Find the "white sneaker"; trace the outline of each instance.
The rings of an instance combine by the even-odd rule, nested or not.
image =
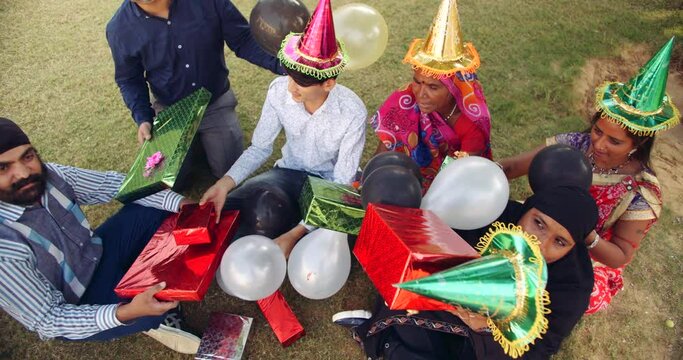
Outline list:
[[[152,329],[143,333],[158,341],[169,348],[180,353],[187,354],[196,354],[198,350],[201,340],[200,338],[188,332],[162,324],[158,329]]]
[[[335,324],[340,325],[346,327],[354,327],[360,325],[372,317],[372,313],[366,310],[351,310],[349,311],[345,311],[339,312],[333,315],[332,320]]]

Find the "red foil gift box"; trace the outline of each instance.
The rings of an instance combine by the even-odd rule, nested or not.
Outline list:
[[[287,347],[305,335],[305,330],[296,317],[279,290],[271,295],[258,301],[258,305],[276,336],[283,347]]]
[[[166,288],[154,295],[157,299],[165,301],[201,301],[206,293],[210,285],[220,261],[238,226],[238,211],[223,211],[218,224],[213,223],[209,225],[209,230],[215,235],[213,240],[210,244],[190,245],[177,245],[174,238],[173,234],[179,215],[175,214],[168,217],[162,224],[114,290],[117,295],[122,298],[130,298],[165,280]]]
[[[466,242],[432,212],[427,210],[407,208],[385,205],[369,204],[353,252],[361,265],[387,304],[390,309],[431,310],[449,310],[455,308],[450,305],[393,287],[394,284],[423,277],[439,271],[447,269],[467,261],[480,257],[479,253]]]
[[[203,206],[199,206],[195,204],[187,205],[183,206],[179,215],[175,229],[172,231],[177,245],[183,245],[206,244],[211,242],[213,235],[210,230],[210,223],[215,223],[215,213],[213,203],[207,203]]]

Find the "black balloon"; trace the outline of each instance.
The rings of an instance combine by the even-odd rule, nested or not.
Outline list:
[[[272,55],[276,55],[280,48],[283,39],[291,32],[302,33],[310,18],[309,12],[305,5],[298,0],[259,0],[251,12],[250,17],[250,26],[252,35],[262,48],[268,53]]]
[[[566,145],[560,144],[556,144],[547,147],[541,150],[533,159],[529,167],[528,178],[531,189],[536,192],[540,191],[545,188],[559,186],[574,186],[588,190],[592,182],[592,168],[586,156],[580,151]]]
[[[391,151],[387,151],[376,155],[372,158],[370,160],[365,167],[362,173],[361,180],[361,186],[365,181],[372,173],[372,172],[381,167],[388,165],[395,165],[403,167],[412,172],[419,182],[422,182],[422,176],[419,165],[410,157],[403,153]]]
[[[404,167],[397,165],[387,165],[376,169],[365,181],[361,189],[361,198],[363,207],[366,208],[369,203],[392,205],[411,208],[419,208],[422,200],[422,191],[421,184],[412,172]]]
[[[244,195],[242,202],[242,208],[240,212],[241,224],[244,235],[251,234],[262,235],[271,238],[275,238],[288,231],[297,223],[298,210],[283,190],[275,186],[269,186],[266,184],[258,184],[258,186],[250,187]]]

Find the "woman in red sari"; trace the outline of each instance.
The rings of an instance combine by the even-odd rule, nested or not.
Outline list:
[[[584,152],[592,164],[593,179],[590,191],[599,208],[599,220],[595,230],[585,239],[593,261],[595,281],[587,314],[594,313],[607,307],[613,298],[623,287],[622,271],[632,259],[642,240],[660,215],[662,207],[661,189],[655,174],[650,165],[650,156],[655,134],[674,126],[679,122],[680,114],[665,91],[670,55],[673,44],[673,37],[644,67],[629,83],[607,83],[598,88],[596,103],[598,111],[593,118],[589,132],[561,134],[547,139],[545,145],[526,153],[500,161],[509,179],[527,174],[532,159],[543,147],[558,143],[568,145]]]
[[[403,61],[414,66],[413,83],[391,94],[369,122],[380,140],[376,153],[387,151],[402,152],[409,156],[420,166],[424,179],[424,191],[428,188],[446,156],[452,156],[459,152],[491,158],[490,137],[490,116],[481,87],[474,72],[479,66],[479,56],[471,43],[462,45],[458,14],[455,1],[443,1],[426,40],[414,39]]]

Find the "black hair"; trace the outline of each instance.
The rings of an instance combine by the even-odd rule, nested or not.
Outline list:
[[[316,85],[322,85],[326,80],[338,78],[336,76],[321,80],[315,77],[302,73],[302,72],[285,67],[286,73],[300,86],[304,87],[308,87]]]
[[[626,129],[626,133],[632,140],[636,146],[636,150],[631,157],[632,158],[639,161],[647,170],[654,172],[650,164],[651,154],[655,139],[655,136],[639,136]],[[597,111],[593,116],[591,120],[591,126],[584,132],[590,133],[593,127],[603,115],[601,111]]]

